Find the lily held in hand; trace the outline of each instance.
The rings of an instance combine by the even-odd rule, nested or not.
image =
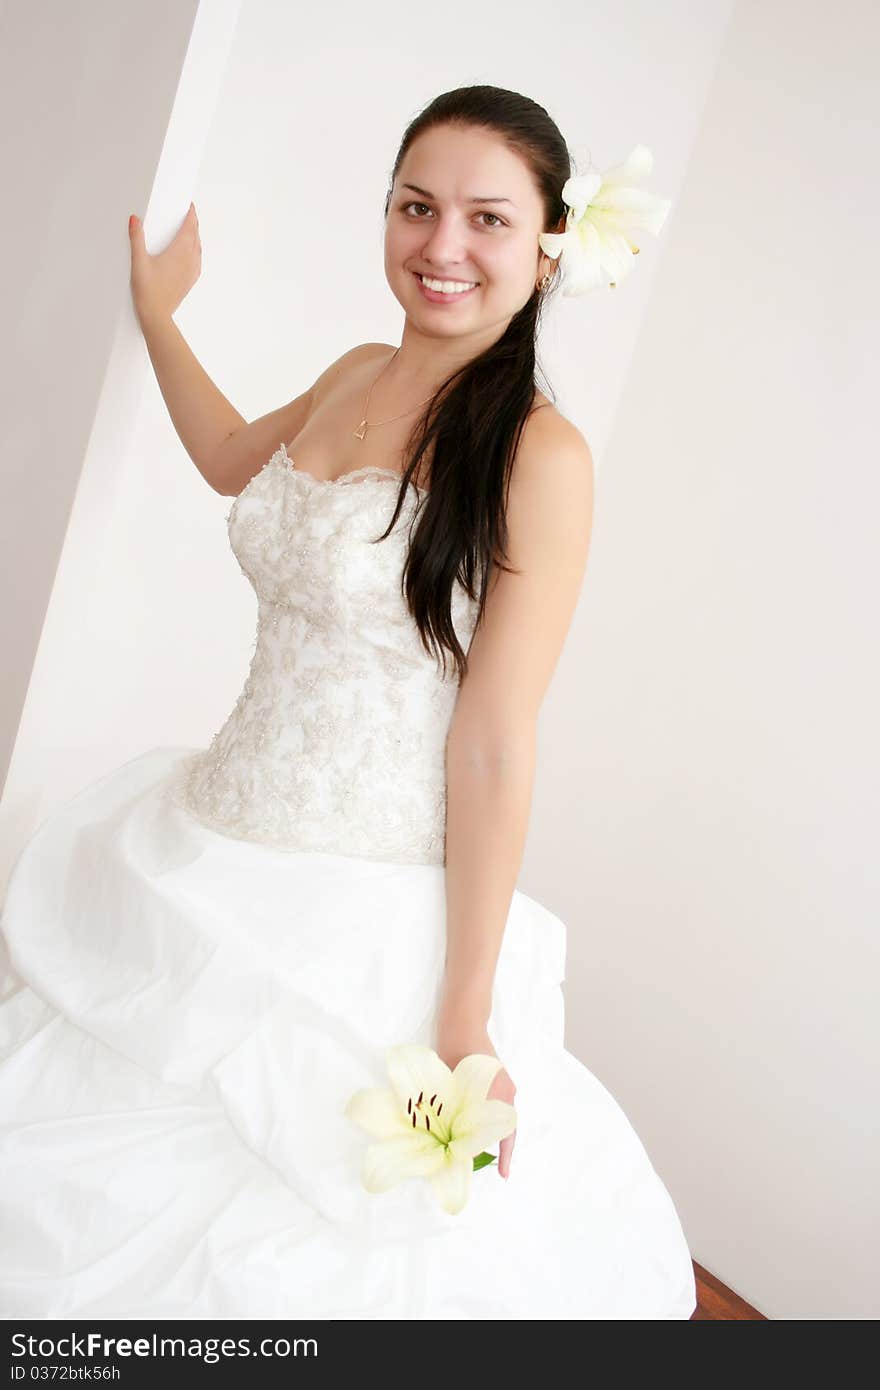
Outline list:
[[[368,1192],[379,1193],[410,1177],[427,1177],[444,1209],[452,1215],[461,1211],[468,1200],[472,1172],[493,1159],[484,1146],[508,1137],[518,1125],[515,1106],[498,1099],[487,1099],[487,1092],[503,1063],[498,1057],[476,1053],[463,1057],[452,1071],[431,1047],[406,1043],[386,1050],[385,1057],[392,1089],[366,1088],[353,1093],[343,1113],[378,1141],[366,1147],[362,1175],[363,1184]]]

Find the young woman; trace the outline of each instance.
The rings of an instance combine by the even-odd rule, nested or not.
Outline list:
[[[385,276],[405,315],[400,343],[353,346],[290,403],[251,423],[236,413],[193,358],[171,316],[200,272],[195,208],[165,253],[148,256],[139,223],[132,227],[132,295],[162,393],[185,448],[212,489],[233,499],[227,519],[231,549],[258,596],[257,639],[248,676],[235,707],[206,749],[153,749],[88,788],[43,824],[17,860],[2,915],[10,978],[2,1008],[8,1044],[0,1072],[4,1141],[2,1313],[8,1317],[689,1318],[695,1306],[693,1268],[674,1205],[623,1111],[599,1081],[563,1047],[564,924],[515,888],[528,821],[538,712],[567,633],[585,571],[592,519],[592,456],[583,436],[535,385],[537,321],[558,267],[537,239],[565,221],[561,191],[571,171],[567,145],[544,107],[505,89],[472,86],[439,95],[404,132],[386,201]],[[476,1170],[461,1135],[481,1114],[498,1160]],[[348,1103],[387,1086],[379,1123]]]

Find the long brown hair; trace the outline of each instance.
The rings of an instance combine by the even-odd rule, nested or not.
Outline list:
[[[456,635],[451,608],[454,585],[460,581],[472,600],[479,597],[477,624],[482,620],[492,563],[507,569],[506,500],[512,466],[524,424],[533,407],[536,382],[536,337],[547,292],[536,288],[499,339],[444,380],[416,422],[405,448],[406,466],[393,517],[379,541],[385,539],[397,521],[410,481],[430,448],[430,491],[417,511],[402,577],[402,589],[426,650],[441,655],[444,677],[447,669],[446,652],[451,653],[460,681],[467,669],[467,656]],[[529,166],[544,203],[544,231],[562,230],[567,210],[560,193],[572,170],[572,158],[558,127],[543,106],[518,93],[487,84],[457,88],[436,97],[414,118],[405,131],[390,176],[383,216],[387,219],[395,179],[412,141],[430,128],[450,124],[495,131]]]

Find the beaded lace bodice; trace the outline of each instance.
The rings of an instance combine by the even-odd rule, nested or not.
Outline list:
[[[389,523],[401,479],[392,470],[369,467],[328,482],[296,468],[283,444],[234,500],[226,520],[231,547],[258,600],[257,631],[249,673],[235,706],[207,748],[185,756],[167,788],[174,803],[221,832],[286,849],[316,850],[396,861],[443,864],[445,857],[446,739],[458,689],[457,674],[450,663],[444,677],[438,660],[426,652],[402,594],[401,576],[412,518],[424,495],[410,486],[395,527],[385,540],[371,545]],[[451,612],[460,643],[467,652],[478,606],[457,583]]]

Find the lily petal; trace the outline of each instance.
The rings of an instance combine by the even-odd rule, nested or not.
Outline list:
[[[472,1159],[484,1149],[512,1134],[517,1125],[517,1115],[515,1107],[507,1102],[495,1098],[475,1103],[465,1109],[457,1116],[449,1149],[456,1157]]]
[[[539,245],[545,252],[548,256],[555,259],[559,256],[564,249],[566,242],[567,233],[555,233],[543,232],[538,237]]]
[[[596,171],[578,175],[570,176],[563,185],[561,197],[571,210],[571,215],[575,221],[579,221],[588,206],[600,190],[603,180],[601,175]]]
[[[598,238],[601,267],[607,280],[618,283],[633,269],[634,259],[630,243],[622,233],[610,226],[601,218],[597,218],[594,225]]]
[[[625,161],[604,171],[602,175],[602,182],[604,186],[615,185],[626,185],[637,183],[651,173],[653,166],[653,156],[651,150],[643,144],[635,146]]]
[[[491,1052],[472,1052],[463,1057],[452,1074],[453,1086],[453,1110],[458,1111],[464,1105],[471,1105],[475,1101],[485,1101],[489,1088],[502,1068],[503,1063],[499,1056],[492,1056]]]
[[[366,1088],[353,1093],[343,1111],[344,1115],[374,1137],[383,1139],[406,1132],[411,1126],[404,1109],[394,1092],[386,1088]]]
[[[467,1202],[470,1190],[473,1167],[471,1158],[457,1162],[451,1155],[447,1154],[442,1165],[430,1177],[430,1182],[443,1208],[451,1215],[456,1215],[461,1211]]]
[[[363,1185],[369,1192],[376,1193],[384,1191],[401,1181],[413,1177],[430,1177],[446,1160],[446,1148],[424,1132],[414,1132],[410,1135],[398,1136],[369,1145],[365,1151],[362,1172]]]
[[[605,219],[611,221],[623,231],[648,231],[655,235],[660,231],[671,206],[671,200],[657,197],[643,190],[630,188],[601,191],[592,205],[593,210],[601,213]]]
[[[386,1064],[394,1091],[405,1110],[408,1100],[417,1097],[421,1091],[428,1096],[438,1093],[444,1099],[452,1093],[452,1073],[433,1048],[416,1044],[401,1044],[387,1049],[385,1054]]]
[[[452,1085],[449,1101],[450,1125],[455,1131],[456,1125],[456,1118],[462,1109],[478,1102],[484,1102],[495,1076],[504,1067],[501,1059],[489,1054],[474,1053],[461,1058],[452,1073]]]
[[[562,293],[564,297],[572,297],[601,288],[606,287],[610,282],[596,263],[584,263],[573,269],[570,264],[562,284]]]
[[[596,226],[591,221],[584,221],[574,230],[566,234],[567,239],[562,258],[563,276],[563,296],[568,297],[607,285],[608,279],[602,267],[602,240]]]

